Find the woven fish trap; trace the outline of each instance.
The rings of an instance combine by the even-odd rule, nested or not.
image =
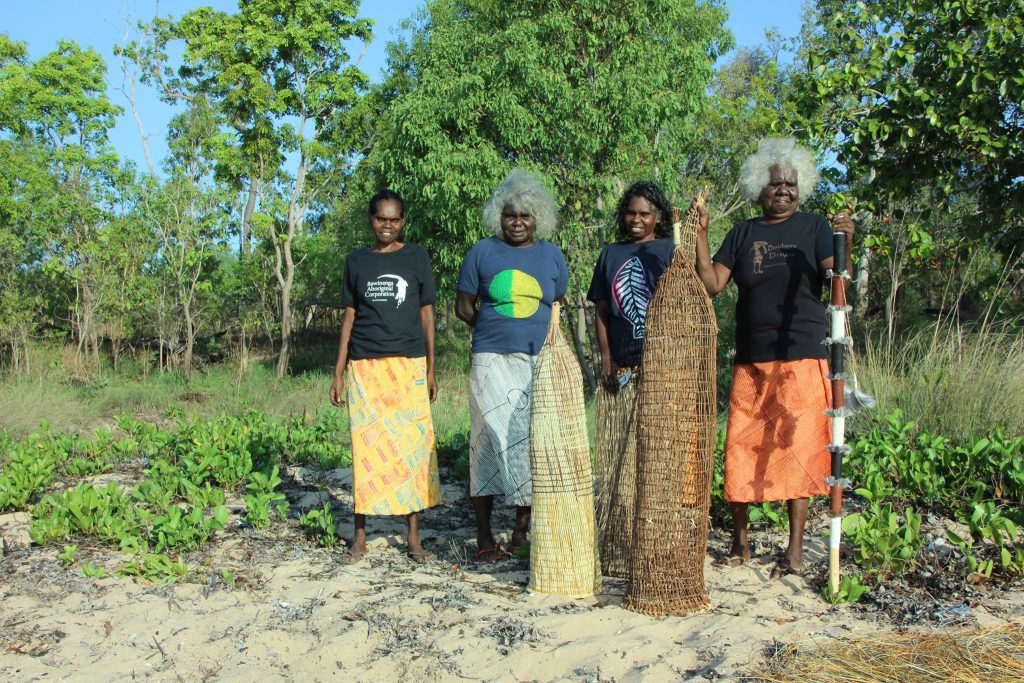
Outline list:
[[[625,578],[627,574],[628,556],[632,546],[633,522],[635,516],[637,379],[635,378],[614,394],[600,387],[595,397],[595,481],[599,547],[602,575]]]
[[[660,280],[648,312],[643,355],[643,371],[638,391],[636,515],[628,569],[625,608],[654,616],[689,613],[708,605],[703,572],[707,541],[716,421],[715,390],[717,325],[712,304],[694,266],[695,212],[691,212],[672,262]]]
[[[593,472],[587,430],[581,369],[575,355],[566,342],[559,327],[560,307],[556,302],[553,307],[551,324],[535,365],[531,395],[530,459],[533,484],[531,527],[529,589],[537,592],[575,597],[589,597],[601,585],[597,553]]]

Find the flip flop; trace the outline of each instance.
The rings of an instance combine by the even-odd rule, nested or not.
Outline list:
[[[494,548],[488,549],[481,549],[476,554],[476,562],[481,564],[490,563],[506,560],[510,557],[497,543]]]
[[[347,565],[351,565],[359,563],[366,556],[366,551],[358,552],[354,552],[349,549],[347,549],[337,557],[338,564]]]
[[[413,562],[417,564],[424,564],[436,558],[435,554],[429,551],[423,550],[418,552],[410,551],[407,552],[407,557]]]

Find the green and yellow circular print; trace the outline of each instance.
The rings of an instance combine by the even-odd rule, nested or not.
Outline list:
[[[538,310],[543,294],[539,282],[532,276],[522,271],[514,269],[510,269],[499,272],[492,280],[488,289],[488,293],[496,311],[503,316],[520,319],[530,317]]]

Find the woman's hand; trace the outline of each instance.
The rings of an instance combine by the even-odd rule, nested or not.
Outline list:
[[[709,224],[709,214],[706,206],[703,201],[699,202],[695,196],[691,201],[688,213],[696,210],[698,220],[697,225],[698,231],[700,234],[707,235]]]
[[[833,231],[846,234],[848,244],[851,244],[855,233],[855,222],[851,215],[846,211],[841,211],[833,216],[829,216]]]
[[[330,388],[329,393],[331,403],[337,407],[341,408],[346,405],[347,395],[344,383],[344,374],[336,374]]]
[[[604,388],[611,393],[617,393],[618,389],[618,368],[612,359],[607,356],[602,359],[602,369],[601,378]]]
[[[427,374],[427,380],[428,394],[430,402],[434,402],[438,395],[438,387],[436,381],[435,373],[433,369],[430,369]]]

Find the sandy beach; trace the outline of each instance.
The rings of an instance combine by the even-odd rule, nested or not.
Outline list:
[[[67,570],[57,558],[59,547],[30,547],[27,512],[0,516],[0,529],[5,545],[0,568],[0,677],[12,681],[70,680],[249,681],[625,681],[738,680],[763,663],[765,655],[781,645],[893,630],[885,616],[849,606],[832,607],[820,597],[814,579],[823,573],[821,520],[811,518],[805,575],[770,581],[769,573],[783,536],[756,533],[755,560],[742,567],[726,567],[715,561],[726,551],[726,537],[713,531],[705,570],[711,605],[696,615],[655,619],[622,609],[625,581],[606,578],[601,592],[590,599],[572,600],[527,592],[528,564],[517,558],[494,564],[475,564],[472,513],[461,482],[444,486],[445,504],[424,513],[421,525],[426,545],[438,558],[422,566],[405,557],[402,519],[369,518],[370,552],[360,564],[346,566],[335,561],[342,548],[319,549],[306,540],[293,518],[329,497],[335,502],[343,536],[349,530],[351,506],[350,472],[342,469],[326,473],[293,469],[286,486],[292,505],[291,519],[263,532],[246,528],[235,520],[200,551],[186,556],[192,570],[187,582],[165,585],[112,575],[126,558],[110,549],[79,547],[78,564]],[[988,627],[1024,617],[1024,604],[1018,591],[978,598],[957,612],[959,622]],[[108,577],[83,577],[80,566],[87,561],[106,567]],[[509,529],[512,519],[508,508],[496,507],[496,528]]]

